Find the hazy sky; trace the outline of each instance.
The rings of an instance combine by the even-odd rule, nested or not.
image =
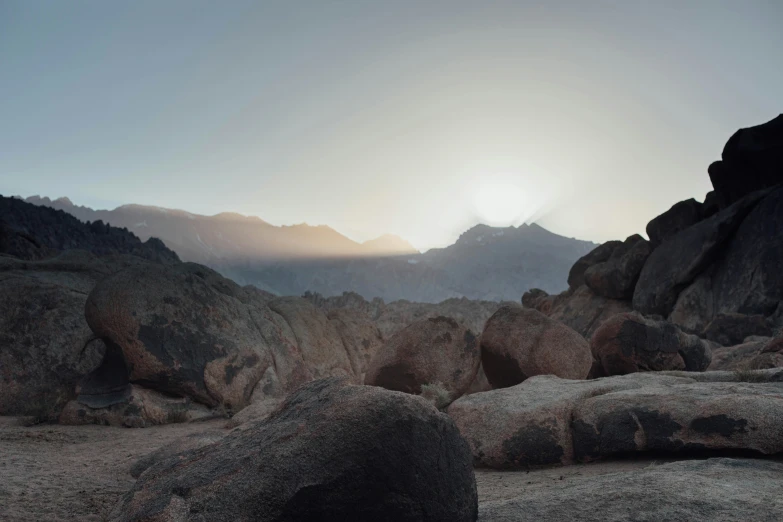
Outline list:
[[[711,188],[706,169],[735,129],[769,120],[783,108],[783,3],[779,1],[518,1],[514,2],[397,0],[393,1],[72,1],[0,0],[0,194],[68,196],[75,202],[102,209],[135,202],[211,214],[229,210],[257,216],[276,224],[327,224],[360,241],[388,232],[399,234],[421,249],[446,244],[478,220],[507,225],[533,220],[560,234],[601,241],[643,231],[647,221],[681,199],[703,196]]]

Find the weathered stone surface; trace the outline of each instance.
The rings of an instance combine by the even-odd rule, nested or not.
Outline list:
[[[217,442],[167,458],[145,471],[109,516],[115,521],[193,520],[229,521],[240,520],[274,521],[337,520],[419,521],[475,521],[477,516],[477,496],[469,449],[451,420],[420,398],[375,387],[347,385],[345,381],[332,379],[310,382],[288,398],[283,408],[266,421],[255,423],[251,429],[236,430]]]
[[[628,300],[633,297],[634,289],[640,273],[652,250],[651,244],[638,235],[630,236],[621,246],[616,248],[608,260],[593,265],[584,272],[584,282],[595,294],[606,298]]]
[[[149,265],[131,268],[101,281],[89,296],[86,307],[86,318],[93,331],[109,345],[116,345],[122,352],[128,367],[130,381],[177,396],[190,397],[209,406],[222,405],[235,412],[246,406],[260,381],[265,396],[279,396],[310,379],[334,375],[343,375],[355,377],[341,337],[326,315],[301,298],[280,298],[266,302],[257,299],[232,282],[201,265],[184,263],[176,266]],[[270,367],[275,374],[271,380],[266,376]]]
[[[593,356],[600,363],[605,375],[621,375],[634,372],[670,370],[704,371],[709,366],[711,358],[710,346],[697,336],[685,333],[670,322],[646,318],[635,312],[615,315],[605,322],[595,331],[590,344]]]
[[[716,267],[713,279],[713,297],[716,313],[732,313],[772,315],[783,299],[783,218],[783,187],[770,193],[759,202],[743,221],[728,245],[725,254]]]
[[[141,383],[150,388],[182,397],[190,397],[209,406],[225,404],[236,412],[247,404],[254,387],[264,372],[272,363],[264,334],[256,326],[254,312],[263,315],[264,309],[260,307],[251,311],[249,299],[242,289],[206,267],[189,263],[174,266],[150,265],[127,269],[101,281],[90,294],[85,307],[86,319],[94,333],[108,345],[117,346],[123,354],[131,382]],[[268,323],[274,324],[269,313]]]
[[[701,336],[724,346],[730,346],[741,344],[747,337],[756,335],[768,337],[772,335],[772,331],[763,315],[749,315],[733,313],[727,314],[718,314],[708,325]]]
[[[112,268],[89,253],[82,251],[70,251],[55,258],[42,261],[24,261],[10,257],[0,257],[0,367],[0,415],[38,415],[55,418],[66,402],[75,397],[75,385],[100,363],[104,346],[99,342],[88,343],[93,336],[83,316],[84,303],[95,281],[110,273]]]
[[[715,316],[715,306],[712,289],[712,276],[714,266],[707,269],[701,274],[688,286],[679,293],[674,307],[668,319],[688,333],[701,334]]]
[[[344,309],[334,309],[327,312],[327,317],[334,326],[341,339],[349,358],[354,375],[358,377],[359,382],[363,382],[365,374],[373,357],[383,345],[383,339],[377,327],[363,312]]]
[[[574,454],[571,427],[571,417],[579,402],[589,397],[613,391],[633,389],[660,383],[669,384],[694,382],[686,378],[663,376],[655,374],[635,374],[626,376],[586,381],[565,380],[552,376],[541,376],[533,377],[516,386],[462,397],[451,405],[447,411],[471,447],[476,466],[504,469],[526,468],[531,466],[573,463]]]
[[[110,426],[141,428],[149,426],[192,421],[212,416],[212,412],[205,406],[195,403],[188,398],[179,398],[167,396],[150,389],[135,385],[131,385],[125,400],[105,407],[93,408],[75,400],[68,402],[59,417],[59,423],[69,425],[96,424]]]
[[[481,337],[481,357],[483,368],[489,382],[493,388],[501,388],[515,385],[534,375],[551,374],[570,379],[584,379],[588,375],[592,362],[589,346],[583,337],[567,326],[549,318],[536,310],[525,308],[519,305],[502,306],[488,321]]]
[[[630,301],[610,299],[596,295],[587,286],[583,285],[575,289],[570,290],[561,294],[540,299],[536,304],[536,309],[551,318],[561,322],[578,332],[589,340],[597,328],[606,320],[619,313],[629,312],[632,310]]]
[[[355,382],[359,382],[358,376],[354,372],[349,354],[334,323],[330,322],[327,316],[313,305],[302,298],[294,297],[282,297],[266,303],[271,310],[283,317],[290,328],[296,340],[298,351],[306,364],[308,370],[314,379],[336,376],[348,376]],[[357,361],[357,369],[360,369],[359,354],[354,352],[354,357]],[[343,329],[346,336],[350,333],[347,329]]]
[[[723,149],[722,160],[714,163],[709,168],[709,175],[716,192],[724,203],[730,203],[738,200],[750,193],[783,183],[783,114],[770,121],[753,127],[738,130],[728,141]]]
[[[625,522],[631,520],[640,522],[677,521],[706,522],[731,522],[739,520],[773,522],[783,519],[783,499],[779,493],[783,487],[783,463],[752,459],[713,458],[705,460],[691,460],[652,466],[639,470],[576,478],[556,487],[521,491],[518,498],[482,503],[479,510],[479,522],[559,522],[569,520],[579,520],[585,522]]]
[[[98,337],[122,354],[130,382],[179,397],[187,397],[211,407],[218,407],[234,414],[251,403],[282,397],[301,384],[314,379],[332,376],[346,376],[357,382],[363,363],[365,338],[353,340],[352,335],[363,335],[374,328],[356,322],[332,321],[320,310],[304,299],[293,297],[266,299],[244,289],[206,267],[190,263],[171,266],[147,264],[128,268],[101,281],[90,294],[85,307],[87,322]]]
[[[649,222],[646,228],[647,235],[653,248],[656,247],[664,241],[681,231],[699,222],[703,217],[702,203],[700,203],[691,198],[687,200],[679,202],[672,206],[669,210],[658,216]]]
[[[477,393],[491,390],[492,388],[488,380],[481,364],[480,363],[478,370],[474,379],[467,391],[466,390],[465,394]]]
[[[600,245],[577,261],[572,267],[569,273],[568,282],[570,289],[575,289],[585,284],[584,275],[585,271],[590,267],[594,265],[608,260],[611,256],[615,249],[623,244],[621,241],[609,241]]]
[[[712,361],[708,369],[711,371],[723,370],[742,371],[751,369],[752,361],[761,354],[762,349],[766,346],[767,342],[763,341],[751,341],[732,346],[719,346],[712,349]]]
[[[513,387],[465,396],[453,403],[447,411],[471,447],[475,465],[501,469],[524,469],[530,466],[573,463],[603,457],[660,452],[681,455],[702,455],[705,451],[728,452],[744,451],[770,455],[783,451],[783,433],[779,429],[783,416],[783,377],[779,369],[757,371],[752,382],[740,382],[743,376],[735,372],[711,372],[702,374],[674,373],[641,373],[583,381],[564,380],[551,376],[537,376]]]
[[[757,370],[783,367],[783,337],[763,341],[763,346],[758,354],[748,363],[748,369]]]
[[[783,432],[779,429],[783,419],[783,387],[779,384],[762,384],[737,382],[725,383],[713,382],[651,387],[620,393],[609,393],[586,399],[575,409],[571,424],[573,433],[574,457],[580,461],[632,453],[655,452],[685,455],[707,451],[744,451],[767,455],[783,452]]]
[[[647,260],[642,270],[633,295],[633,308],[643,314],[667,316],[673,311],[679,292],[687,286],[717,258],[747,215],[765,194],[760,192],[751,194],[719,213],[675,234],[655,249]]]
[[[370,365],[364,383],[407,393],[420,394],[424,385],[436,386],[448,393],[448,398],[443,398],[438,405],[442,407],[461,396],[467,391],[475,377],[481,360],[480,346],[475,334],[448,317],[437,317],[416,322],[396,334],[377,352]]]

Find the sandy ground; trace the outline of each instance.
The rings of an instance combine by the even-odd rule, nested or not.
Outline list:
[[[208,431],[224,431],[225,420],[136,429],[89,426],[40,425],[24,428],[16,418],[0,417],[0,520],[4,522],[19,521],[102,521],[121,495],[136,482],[129,474],[130,467],[139,458],[177,438],[193,433]],[[532,488],[563,488],[570,481],[584,477],[643,468],[657,463],[649,460],[621,461],[519,472],[476,471],[479,502],[510,498]]]
[[[40,425],[31,427],[20,426],[18,418],[0,417],[0,521],[102,521],[121,495],[136,482],[129,474],[130,467],[139,458],[173,440],[191,433],[216,430],[221,431],[226,420],[215,420],[201,423],[179,424],[139,429],[87,426]]]

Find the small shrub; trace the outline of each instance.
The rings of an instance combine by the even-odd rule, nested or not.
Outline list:
[[[449,392],[443,387],[442,383],[429,383],[421,386],[421,396],[434,404],[435,408],[442,409],[452,402]]]

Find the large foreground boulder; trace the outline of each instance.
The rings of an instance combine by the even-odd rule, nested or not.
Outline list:
[[[477,495],[469,448],[450,419],[420,398],[375,387],[347,385],[345,381],[330,379],[311,382],[295,392],[271,418],[230,434],[214,443],[167,458],[147,470],[111,513],[112,521],[204,520],[217,521],[253,520],[262,521],[359,520],[390,521],[475,521],[477,516]]]
[[[635,312],[616,315],[604,322],[595,332],[590,343],[592,354],[599,363],[604,375],[620,375],[643,371],[681,370],[694,371],[705,371],[711,362],[711,349],[708,343],[694,335],[684,333],[671,322],[647,318]]]
[[[612,473],[596,476],[586,474],[550,488],[526,489],[514,498],[481,503],[479,514],[479,522],[507,522],[514,521],[559,522],[567,520],[579,520],[585,522],[625,522],[631,520],[642,522],[673,521],[708,522],[731,522],[741,520],[764,522],[773,522],[783,519],[783,498],[779,493],[783,488],[783,463],[752,459],[711,458],[706,460],[690,460],[659,465],[653,464],[644,469]]]
[[[740,382],[745,376],[731,372],[688,373],[641,373],[583,381],[564,380],[551,376],[537,376],[513,387],[465,396],[454,402],[447,410],[472,448],[475,465],[501,469],[525,469],[531,466],[574,463],[612,456],[664,453],[686,456],[700,455],[708,451],[730,453],[740,451],[771,455],[783,452],[783,433],[779,428],[783,416],[783,369],[756,371],[751,382]]]
[[[392,390],[415,394],[421,394],[424,387],[439,388],[445,396],[436,401],[438,407],[446,406],[466,392],[476,376],[481,359],[479,343],[475,335],[452,319],[445,317],[437,317],[416,322],[394,335],[376,355],[372,360],[364,382],[369,385],[379,386]]]
[[[590,371],[592,360],[588,344],[584,338],[575,331],[535,310],[516,305],[508,305],[500,308],[487,322],[481,337],[481,357],[483,369],[492,388],[501,388],[515,385],[534,375],[550,374],[569,379],[585,379]]]

